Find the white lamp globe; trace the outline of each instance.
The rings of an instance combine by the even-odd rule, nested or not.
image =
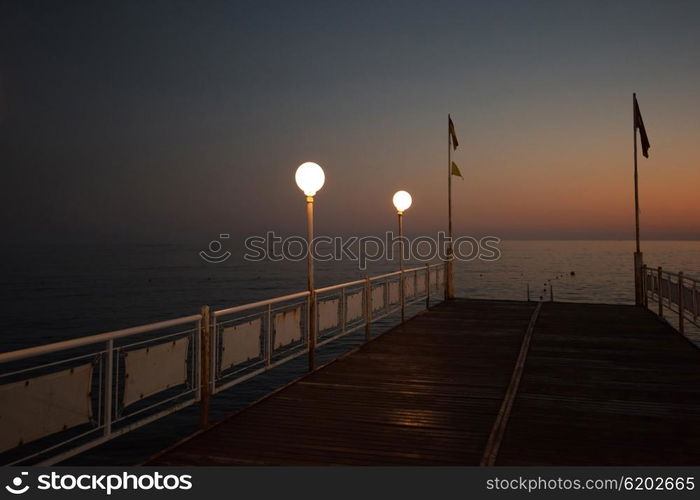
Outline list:
[[[318,164],[311,162],[305,162],[296,169],[295,180],[299,188],[308,196],[314,196],[319,189],[324,185],[325,177],[323,170]]]
[[[400,190],[395,193],[392,200],[395,207],[398,212],[402,212],[406,210],[411,206],[412,202],[412,198],[410,194],[404,190]]]

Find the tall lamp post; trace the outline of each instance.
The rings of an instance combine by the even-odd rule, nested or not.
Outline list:
[[[318,164],[311,162],[305,162],[296,169],[295,180],[299,188],[303,191],[306,196],[307,218],[307,281],[309,294],[309,338],[308,342],[309,354],[309,372],[315,368],[316,322],[316,301],[314,281],[313,252],[313,239],[314,235],[313,226],[313,209],[314,195],[323,187],[325,180],[325,176],[323,170]]]
[[[405,312],[404,301],[404,287],[403,264],[404,245],[403,238],[403,212],[411,206],[412,202],[412,198],[410,194],[404,190],[400,190],[395,193],[392,201],[397,211],[399,230],[399,240],[401,244],[399,261],[400,269],[400,280],[401,320],[404,321]]]

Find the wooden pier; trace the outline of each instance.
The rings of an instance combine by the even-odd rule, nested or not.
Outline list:
[[[700,465],[700,350],[648,310],[635,306],[454,299],[418,315],[358,349],[151,458],[146,465],[664,465]]]

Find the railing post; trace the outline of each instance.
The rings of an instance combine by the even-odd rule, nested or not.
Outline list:
[[[530,282],[526,283],[526,291],[527,301],[529,302],[531,301],[530,294],[530,288],[529,283]]]
[[[345,287],[342,287],[341,290],[340,305],[340,309],[341,333],[345,333],[346,327],[346,310],[345,312],[346,306],[345,304],[346,300],[346,296]]]
[[[200,379],[201,383],[200,394],[200,424],[203,429],[209,425],[209,408],[211,389],[210,385],[211,369],[211,350],[209,317],[210,313],[209,306],[201,306],[201,314],[202,316],[200,330],[201,353],[200,366],[201,374]]]
[[[694,322],[697,323],[698,310],[697,295],[697,290],[696,286],[697,282],[693,280],[693,289],[692,293],[693,303],[693,312]]]
[[[401,313],[401,322],[404,322],[405,318],[405,275],[403,270],[401,270],[399,275],[400,277],[400,291]]]
[[[308,327],[309,331],[308,346],[308,369],[311,373],[315,368],[315,357],[317,320],[317,304],[315,290],[311,290],[309,297],[309,316]]]
[[[383,288],[384,286],[383,291],[385,308],[385,312],[388,314],[391,309],[390,298],[390,283],[389,278],[384,278]]]
[[[216,372],[218,360],[218,353],[217,346],[218,348],[216,322],[216,316],[210,314],[209,318],[210,346],[209,368],[210,382],[210,395],[214,393],[216,386]]]
[[[553,290],[553,284],[550,279],[549,281],[550,297],[550,302],[552,302],[554,301]]]
[[[418,272],[417,270],[413,273],[414,275],[413,298],[414,302],[417,298],[418,296],[418,287],[417,283],[418,279]]]
[[[450,249],[450,255],[449,255],[445,265],[445,277],[444,281],[445,293],[445,299],[453,298],[454,293],[453,272],[453,263],[451,259],[452,255],[451,252],[454,250]]]
[[[443,265],[443,271],[445,275],[442,285],[443,291],[443,300],[445,301],[449,298],[450,290],[450,284],[448,281],[447,273],[449,272],[448,265],[448,261],[446,260]],[[439,274],[436,269],[436,278],[439,283]],[[449,254],[447,257],[449,258]]]
[[[364,289],[365,301],[364,299],[365,313],[365,342],[369,341],[371,337],[372,303],[371,285],[370,280],[368,276],[365,277]]]
[[[679,330],[682,335],[684,332],[684,299],[683,294],[684,290],[683,277],[683,273],[681,270],[678,274],[678,297],[679,319]]]
[[[446,260],[443,265],[443,273],[444,295],[444,300],[448,300],[453,290],[451,290],[454,286],[448,278],[450,270],[450,261]],[[437,271],[436,276],[437,278]]]
[[[663,317],[663,297],[662,274],[662,268],[660,265],[657,270],[658,276],[657,274],[658,288],[658,313],[659,317]]]
[[[430,305],[430,266],[427,262],[426,265],[425,270],[425,274],[426,272],[425,279],[426,302],[426,309],[429,309]]]
[[[112,417],[113,377],[114,340],[110,338],[107,342],[105,354],[106,355],[105,372],[104,381],[105,379],[104,400],[103,404],[104,410],[104,435],[108,437],[111,433]]]
[[[272,350],[272,305],[268,304],[266,317],[266,321],[265,352],[266,358],[265,363],[268,368],[271,364]]]
[[[647,282],[647,265],[642,263],[641,272],[641,277],[642,301],[642,305],[646,308],[648,305]]]

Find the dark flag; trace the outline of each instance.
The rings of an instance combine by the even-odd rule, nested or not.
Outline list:
[[[634,105],[634,127],[639,130],[642,152],[644,157],[648,158],[648,152],[650,145],[643,121],[639,108],[638,103],[636,98],[636,94],[633,95]]]
[[[448,115],[448,123],[449,133],[451,138],[453,149],[456,150],[458,146],[458,142],[455,131],[454,125],[449,114]]]

